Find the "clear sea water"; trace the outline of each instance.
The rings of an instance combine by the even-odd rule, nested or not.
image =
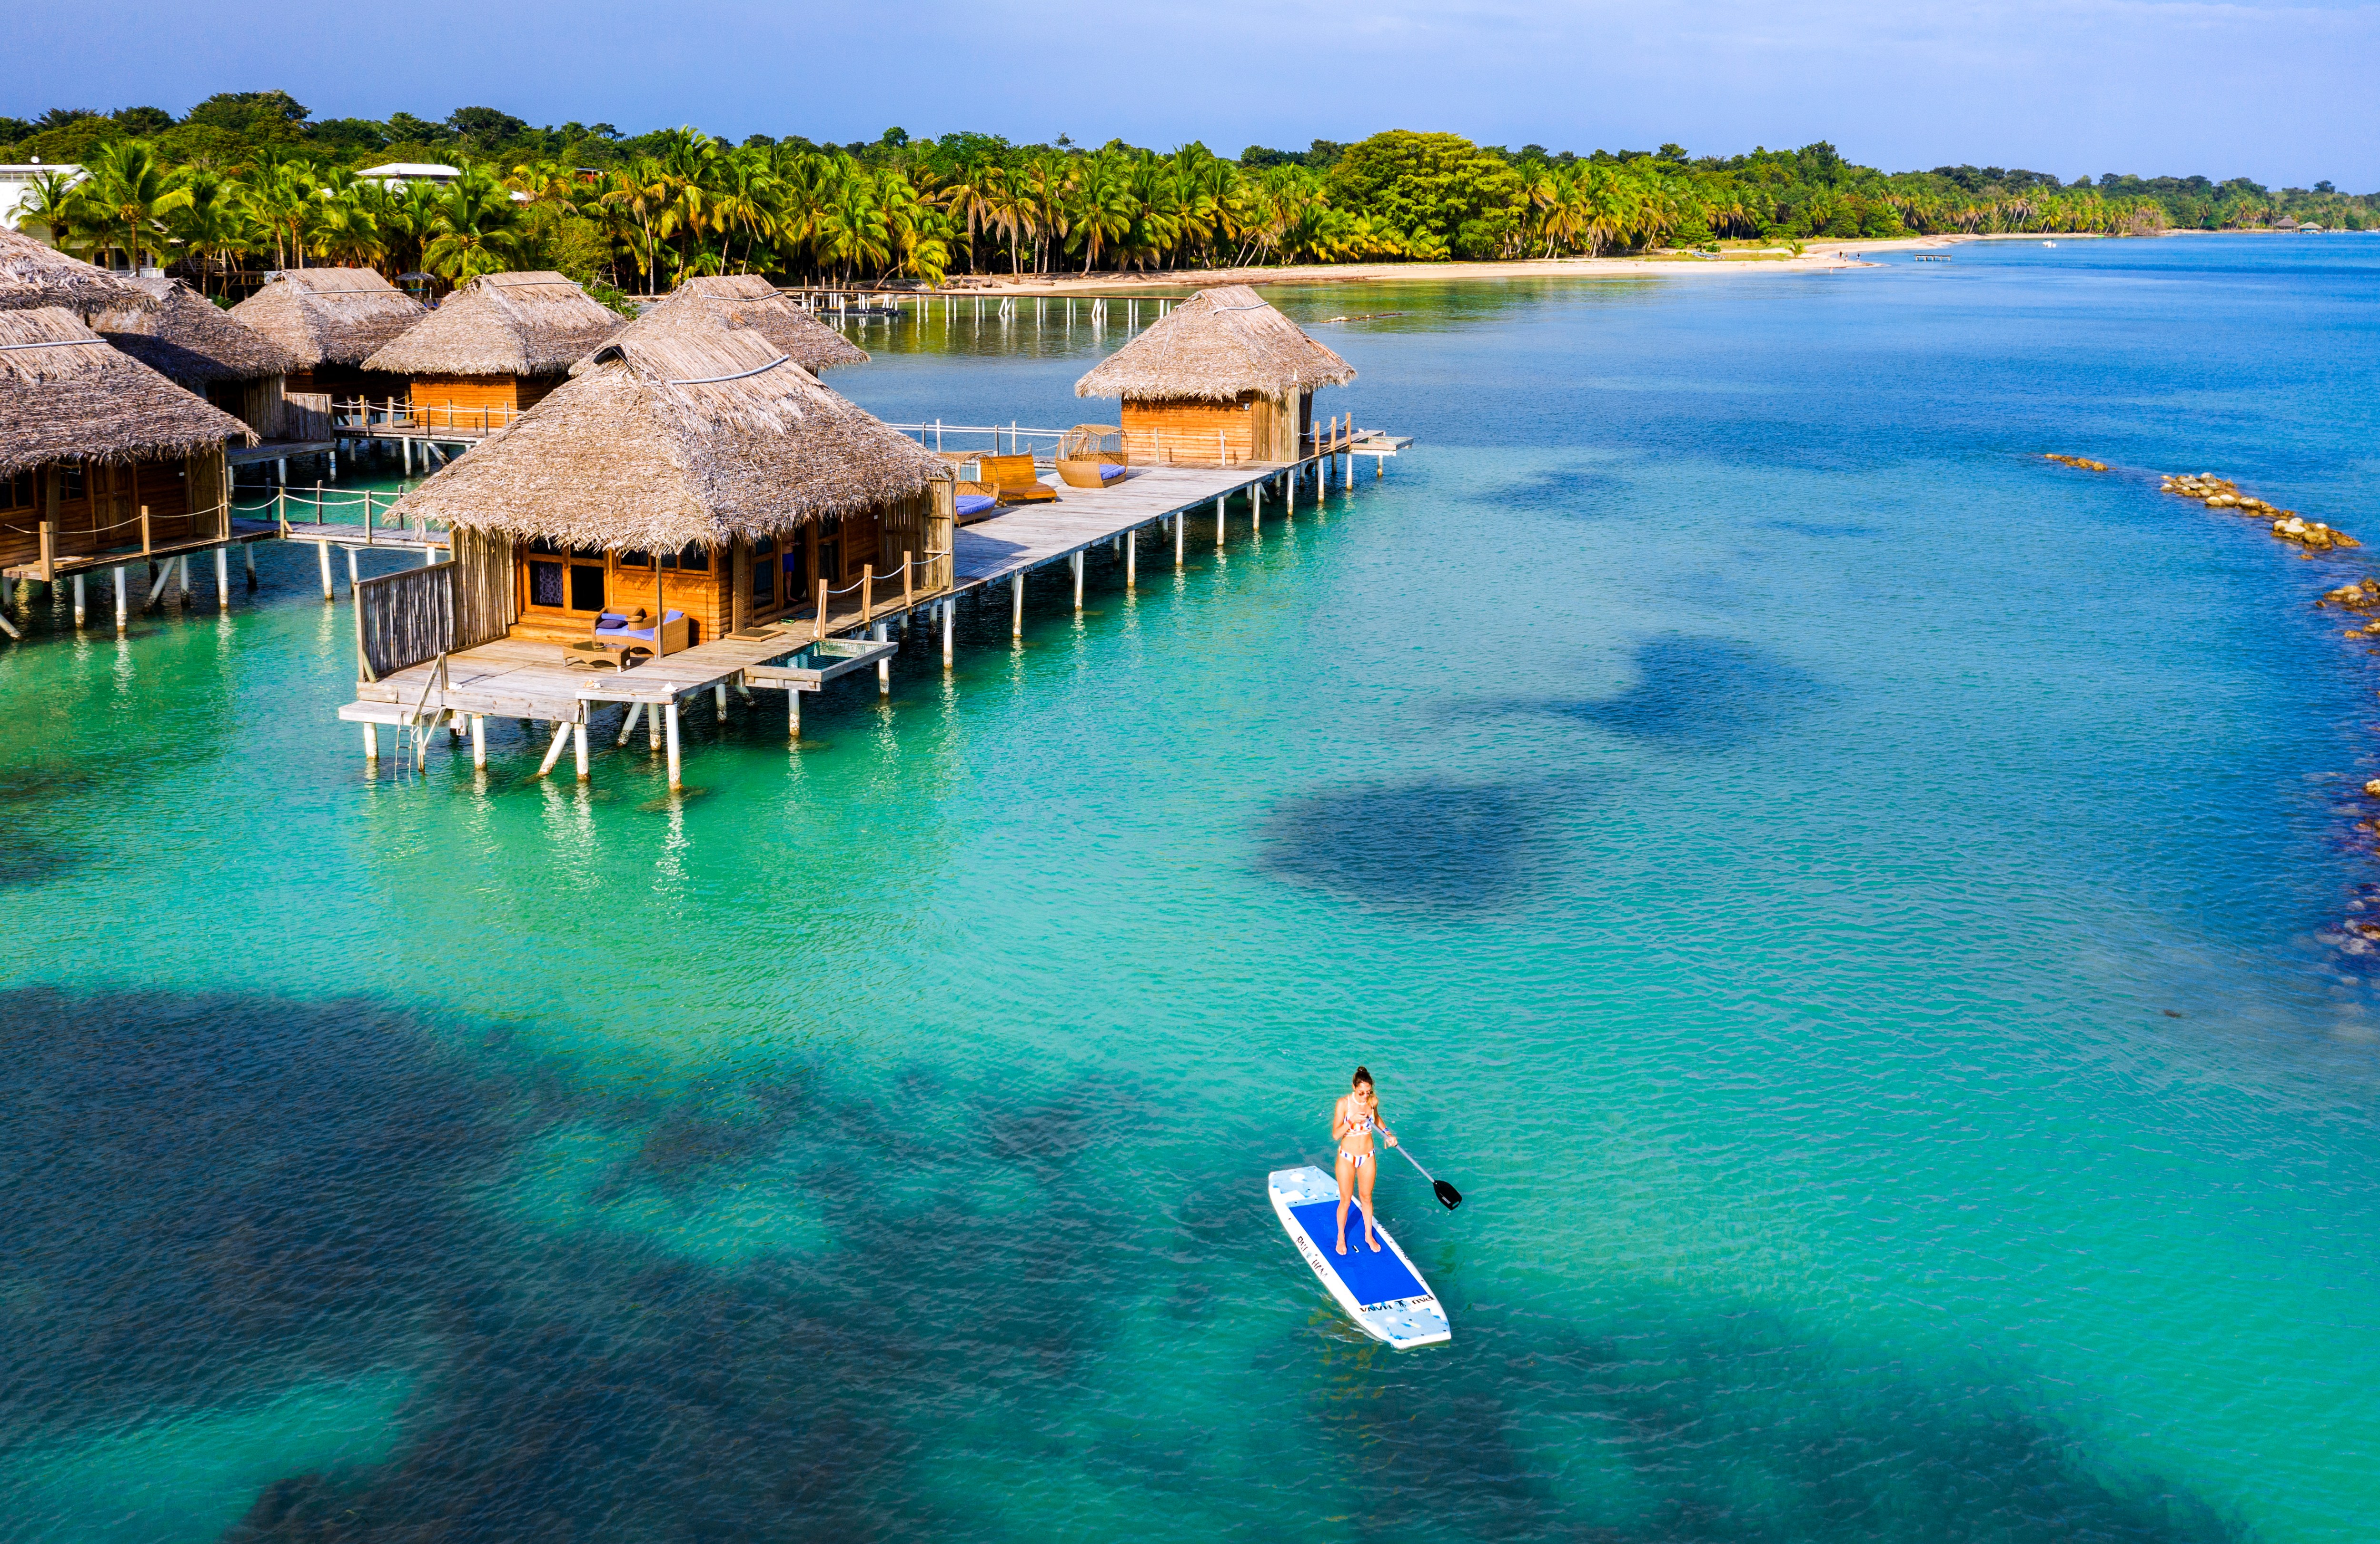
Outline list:
[[[600,755],[590,785],[529,781],[538,747],[503,723],[486,777],[442,748],[423,773],[366,775],[351,726],[352,617],[319,602],[310,552],[264,547],[256,597],[79,638],[40,600],[30,643],[0,650],[0,882],[9,911],[0,1027],[0,1534],[12,1540],[1791,1540],[2355,1539],[2380,1512],[2374,960],[2344,927],[2379,890],[2359,785],[2376,773],[2373,658],[2310,602],[2365,557],[2305,559],[2252,525],[2157,492],[2155,470],[2198,470],[2379,541],[2380,239],[1998,245],[1845,274],[1285,290],[1280,298],[1363,372],[1319,405],[1417,438],[1384,478],[1218,554],[1198,526],[1182,572],[1147,548],[1137,594],[1099,557],[1079,617],[1050,575],[1014,650],[1002,607],[963,615],[958,669],[905,656],[887,704],[862,680],[814,704],[792,749],[775,700],[689,719],[688,796],[673,800],[644,742]],[[1396,1355],[1355,1334],[1288,1246],[1263,1198],[1268,1170],[1326,1159],[1329,1104],[1360,1060],[1413,1150],[1469,1197],[1450,1214],[1402,1164],[1382,1173],[1380,1210],[1451,1309],[1451,1345]],[[1117,334],[1034,332],[1030,319],[885,338],[833,383],[886,417],[1075,422],[1071,383]]]

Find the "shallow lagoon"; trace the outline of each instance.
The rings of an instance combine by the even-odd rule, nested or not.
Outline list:
[[[1012,651],[1003,607],[963,614],[958,670],[905,659],[888,708],[857,684],[812,705],[793,751],[773,700],[691,726],[684,801],[642,745],[600,756],[589,788],[528,782],[536,750],[504,725],[484,789],[463,757],[367,781],[350,726],[351,617],[319,602],[310,551],[262,549],[263,590],[234,611],[0,651],[9,899],[0,1169],[11,1204],[0,1283],[0,1507],[28,1538],[2350,1538],[2374,1509],[2373,991],[2335,930],[2377,875],[2352,826],[2374,759],[2369,658],[2306,602],[2363,565],[2300,557],[2251,525],[2155,492],[2155,470],[2202,470],[2372,539],[2380,241],[2344,237],[1998,246],[1845,275],[1286,291],[1293,315],[1403,314],[1317,330],[1363,371],[1342,406],[1421,442],[1383,480],[1174,572],[1148,551],[1137,594],[1101,559],[1079,619],[1050,576]],[[1378,1072],[1390,1121],[1471,1199],[1444,1214],[1409,1169],[1382,1177],[1383,1211],[1454,1314],[1452,1345],[1398,1356],[1345,1327],[1272,1222],[1262,1175],[1328,1151],[1327,1105],[1357,1059]],[[902,334],[833,383],[887,418],[1062,424],[1103,414],[1070,390],[1106,339],[1019,321]],[[2103,457],[2106,477],[2040,462],[2044,449]]]

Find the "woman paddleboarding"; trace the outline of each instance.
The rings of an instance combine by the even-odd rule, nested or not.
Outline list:
[[[1351,1092],[1335,1102],[1332,1119],[1333,1138],[1337,1146],[1336,1176],[1340,1198],[1337,1209],[1337,1254],[1347,1255],[1346,1230],[1351,1198],[1359,1192],[1366,1246],[1376,1254],[1381,1247],[1374,1235],[1373,1192],[1378,1171],[1373,1137],[1376,1133],[1390,1147],[1397,1146],[1397,1138],[1381,1122],[1373,1080],[1366,1068],[1359,1065],[1353,1075]]]

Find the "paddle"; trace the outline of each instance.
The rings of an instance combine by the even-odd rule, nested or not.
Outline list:
[[[1426,1178],[1430,1179],[1438,1200],[1451,1211],[1463,1203],[1463,1196],[1451,1183],[1435,1178],[1400,1144],[1395,1149],[1404,1156]]]

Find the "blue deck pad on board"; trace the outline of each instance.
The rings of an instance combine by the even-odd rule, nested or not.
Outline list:
[[[1319,1246],[1322,1258],[1350,1290],[1359,1306],[1366,1307],[1386,1302],[1427,1295],[1427,1289],[1415,1277],[1396,1253],[1384,1245],[1377,1253],[1363,1245],[1361,1210],[1351,1203],[1348,1222],[1348,1253],[1342,1257],[1334,1252],[1337,1238],[1336,1200],[1293,1206],[1289,1210]]]

